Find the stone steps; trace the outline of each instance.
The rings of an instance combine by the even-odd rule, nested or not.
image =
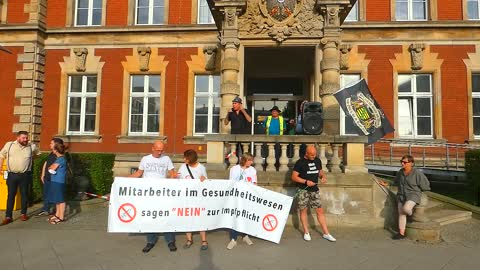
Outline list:
[[[472,212],[468,211],[461,210],[441,209],[442,210],[431,211],[433,212],[428,212],[427,215],[431,220],[437,222],[442,226],[458,222],[467,220],[472,218]]]

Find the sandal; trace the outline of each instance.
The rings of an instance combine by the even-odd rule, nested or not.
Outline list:
[[[208,248],[208,242],[206,241],[202,241],[201,248],[201,250],[207,250]]]
[[[65,221],[57,217],[58,218],[50,220],[50,224],[54,224],[54,225],[58,224],[62,222],[63,222]]]
[[[59,219],[60,218],[55,215],[51,215],[47,220],[48,222],[52,222],[51,221]]]
[[[191,240],[187,240],[184,246],[185,250],[186,249],[190,248],[193,244],[193,241]]]

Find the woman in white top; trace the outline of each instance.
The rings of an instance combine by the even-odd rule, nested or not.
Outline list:
[[[203,165],[198,162],[198,155],[194,150],[190,149],[184,152],[184,160],[185,164],[182,164],[178,172],[177,177],[180,179],[199,179],[203,182],[207,177],[206,169]],[[200,231],[200,235],[202,240],[201,250],[208,250],[208,243],[206,239],[206,231]],[[190,248],[193,244],[192,235],[191,231],[186,233],[187,241],[183,248]]]
[[[252,167],[253,161],[253,155],[247,152],[242,155],[242,156],[238,165],[233,166],[230,170],[230,175],[229,179],[236,181],[242,181],[256,185],[257,183],[257,177],[256,168]],[[231,228],[230,233],[230,241],[227,246],[227,249],[230,250],[234,248],[237,244],[236,240],[239,233]],[[248,235],[243,234],[243,241],[248,245],[253,245],[253,243],[250,239]]]

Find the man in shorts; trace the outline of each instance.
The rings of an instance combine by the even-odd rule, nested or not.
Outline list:
[[[323,238],[334,243],[336,240],[329,232],[327,227],[326,218],[321,204],[318,183],[319,177],[322,184],[326,184],[326,176],[323,171],[321,161],[317,156],[317,152],[315,146],[309,145],[306,149],[306,153],[304,157],[299,159],[294,166],[291,179],[296,183],[299,189],[298,194],[298,207],[300,211],[300,220],[302,224],[304,232],[304,240],[310,242],[311,238],[308,227],[307,216],[308,207],[316,209],[317,219],[322,228],[323,234]]]

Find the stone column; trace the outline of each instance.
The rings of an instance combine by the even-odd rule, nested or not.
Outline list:
[[[21,87],[15,89],[15,96],[19,101],[18,105],[14,106],[14,115],[18,117],[18,121],[14,123],[12,132],[16,132],[23,130],[30,132],[30,140],[37,143],[40,141],[41,125],[43,98],[45,59],[45,51],[42,44],[36,43],[28,43],[24,45],[24,53],[18,55],[18,63],[22,64],[22,70],[16,72],[16,79],[20,81]]]
[[[329,135],[338,135],[340,132],[339,123],[340,109],[338,103],[332,94],[339,89],[339,82],[340,60],[338,47],[340,35],[340,20],[339,13],[342,8],[338,5],[325,5],[320,7],[324,17],[324,37],[321,42],[323,57],[320,63],[320,70],[322,74],[322,80],[320,88],[320,95],[324,110],[324,134]]]
[[[240,94],[240,87],[238,83],[238,77],[240,62],[238,58],[238,50],[240,43],[238,36],[238,16],[241,10],[237,7],[226,6],[220,9],[224,16],[220,38],[221,44],[223,47],[223,55],[221,67],[221,89],[220,93],[221,99],[220,117],[221,125],[220,133],[228,133],[229,129],[229,126],[225,126],[223,123],[228,111],[232,107],[231,103],[234,97]],[[245,100],[243,105],[246,105]]]

